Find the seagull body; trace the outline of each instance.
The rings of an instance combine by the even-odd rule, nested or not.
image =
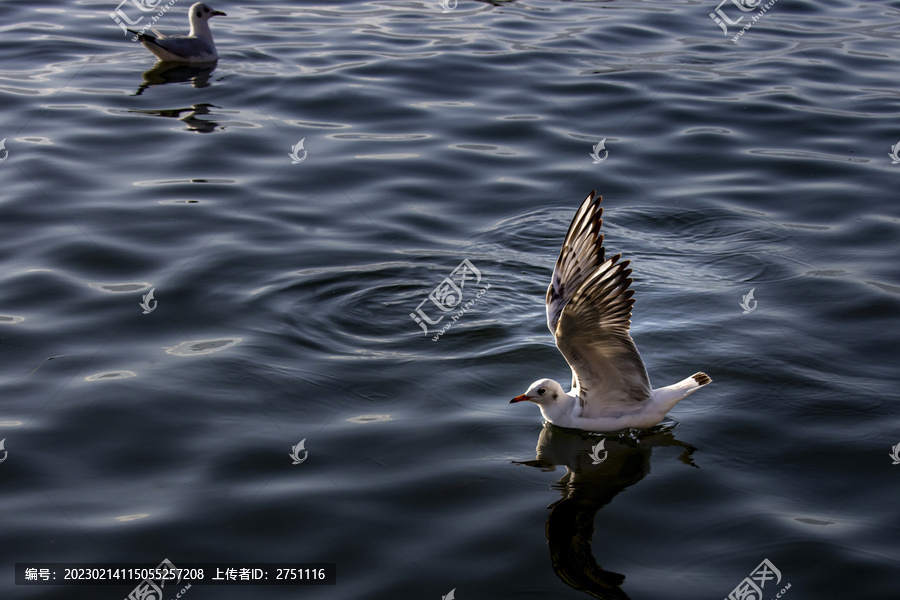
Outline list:
[[[542,379],[533,383],[525,393],[512,399],[510,403],[530,401],[538,405],[545,420],[558,426],[591,431],[612,431],[630,428],[648,428],[658,424],[678,402],[712,380],[705,373],[699,372],[673,385],[656,389],[651,388],[645,366],[629,333],[633,291],[629,289],[631,283],[629,261],[620,261],[621,254],[606,259],[603,244],[601,198],[592,191],[583,202],[572,221],[560,253],[546,296],[547,321],[558,348],[572,369],[572,389],[568,392],[555,380]]]
[[[153,35],[142,33],[129,29],[145,47],[161,61],[191,63],[207,63],[214,62],[219,58],[217,53],[208,21],[212,16],[226,16],[226,13],[212,9],[201,1],[190,6],[190,33],[186,36],[167,36],[152,28]]]

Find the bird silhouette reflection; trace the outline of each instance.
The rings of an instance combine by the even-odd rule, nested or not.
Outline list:
[[[181,63],[159,61],[149,70],[143,73],[143,82],[138,88],[134,95],[142,95],[145,90],[152,86],[168,84],[190,82],[194,88],[210,87],[209,78],[216,67],[216,63],[209,63],[201,65],[192,65]]]
[[[190,107],[170,109],[148,110],[139,110],[135,109],[127,111],[129,112],[178,119],[186,124],[187,130],[202,133],[212,133],[222,126],[216,121],[202,119],[198,116],[214,114],[210,111],[210,108],[221,108],[207,103],[199,103]]]
[[[626,575],[604,570],[593,557],[592,546],[596,513],[624,489],[641,481],[650,471],[650,456],[655,447],[674,446],[683,449],[678,459],[685,464],[696,467],[691,458],[694,447],[676,439],[672,431],[678,423],[669,418],[657,427],[641,432],[634,430],[601,436],[577,430],[565,429],[546,423],[540,435],[534,460],[514,463],[550,471],[564,465],[567,473],[552,486],[561,491],[562,497],[548,507],[550,511],[545,530],[554,571],[566,585],[601,600],[631,600],[621,588]]]

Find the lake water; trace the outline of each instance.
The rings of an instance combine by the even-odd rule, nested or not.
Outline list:
[[[154,69],[154,58],[112,21],[113,0],[0,3],[0,140],[0,365],[0,598],[122,600],[133,587],[13,585],[13,564],[55,562],[336,563],[335,586],[192,586],[184,599],[434,599],[545,599],[722,600],[762,565],[763,600],[838,599],[893,600],[900,590],[900,467],[888,456],[900,440],[897,328],[900,303],[900,168],[889,155],[900,140],[900,4],[778,0],[764,14],[721,3],[724,31],[711,17],[716,1],[461,1],[449,13],[436,1],[210,3],[229,14],[211,21],[221,60],[214,69]],[[636,302],[632,332],[656,387],[704,370],[715,382],[676,406],[666,427],[640,435],[607,436],[602,463],[589,458],[599,438],[543,427],[536,406],[506,403],[540,376],[568,382],[568,369],[545,325],[543,296],[570,218],[592,188],[604,196],[606,248],[632,260]],[[470,274],[459,307],[425,332],[409,314],[439,315],[427,297],[463,263]],[[156,23],[162,31],[186,32],[187,1],[177,0]],[[148,21],[130,2],[120,9]]]

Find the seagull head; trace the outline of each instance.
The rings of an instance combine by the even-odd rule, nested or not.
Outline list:
[[[542,407],[549,407],[568,398],[561,385],[556,381],[549,379],[542,379],[533,383],[524,394],[517,396],[509,401],[510,404],[525,401],[530,401]]]
[[[224,12],[213,9],[204,3],[199,2],[192,5],[190,9],[190,22],[192,26],[198,21],[205,22],[213,16],[228,16]]]

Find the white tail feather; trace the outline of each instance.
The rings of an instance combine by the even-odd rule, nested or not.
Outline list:
[[[651,402],[662,410],[664,415],[666,413],[680,401],[698,389],[712,382],[710,377],[704,373],[699,372],[675,384],[665,387],[652,390]]]

